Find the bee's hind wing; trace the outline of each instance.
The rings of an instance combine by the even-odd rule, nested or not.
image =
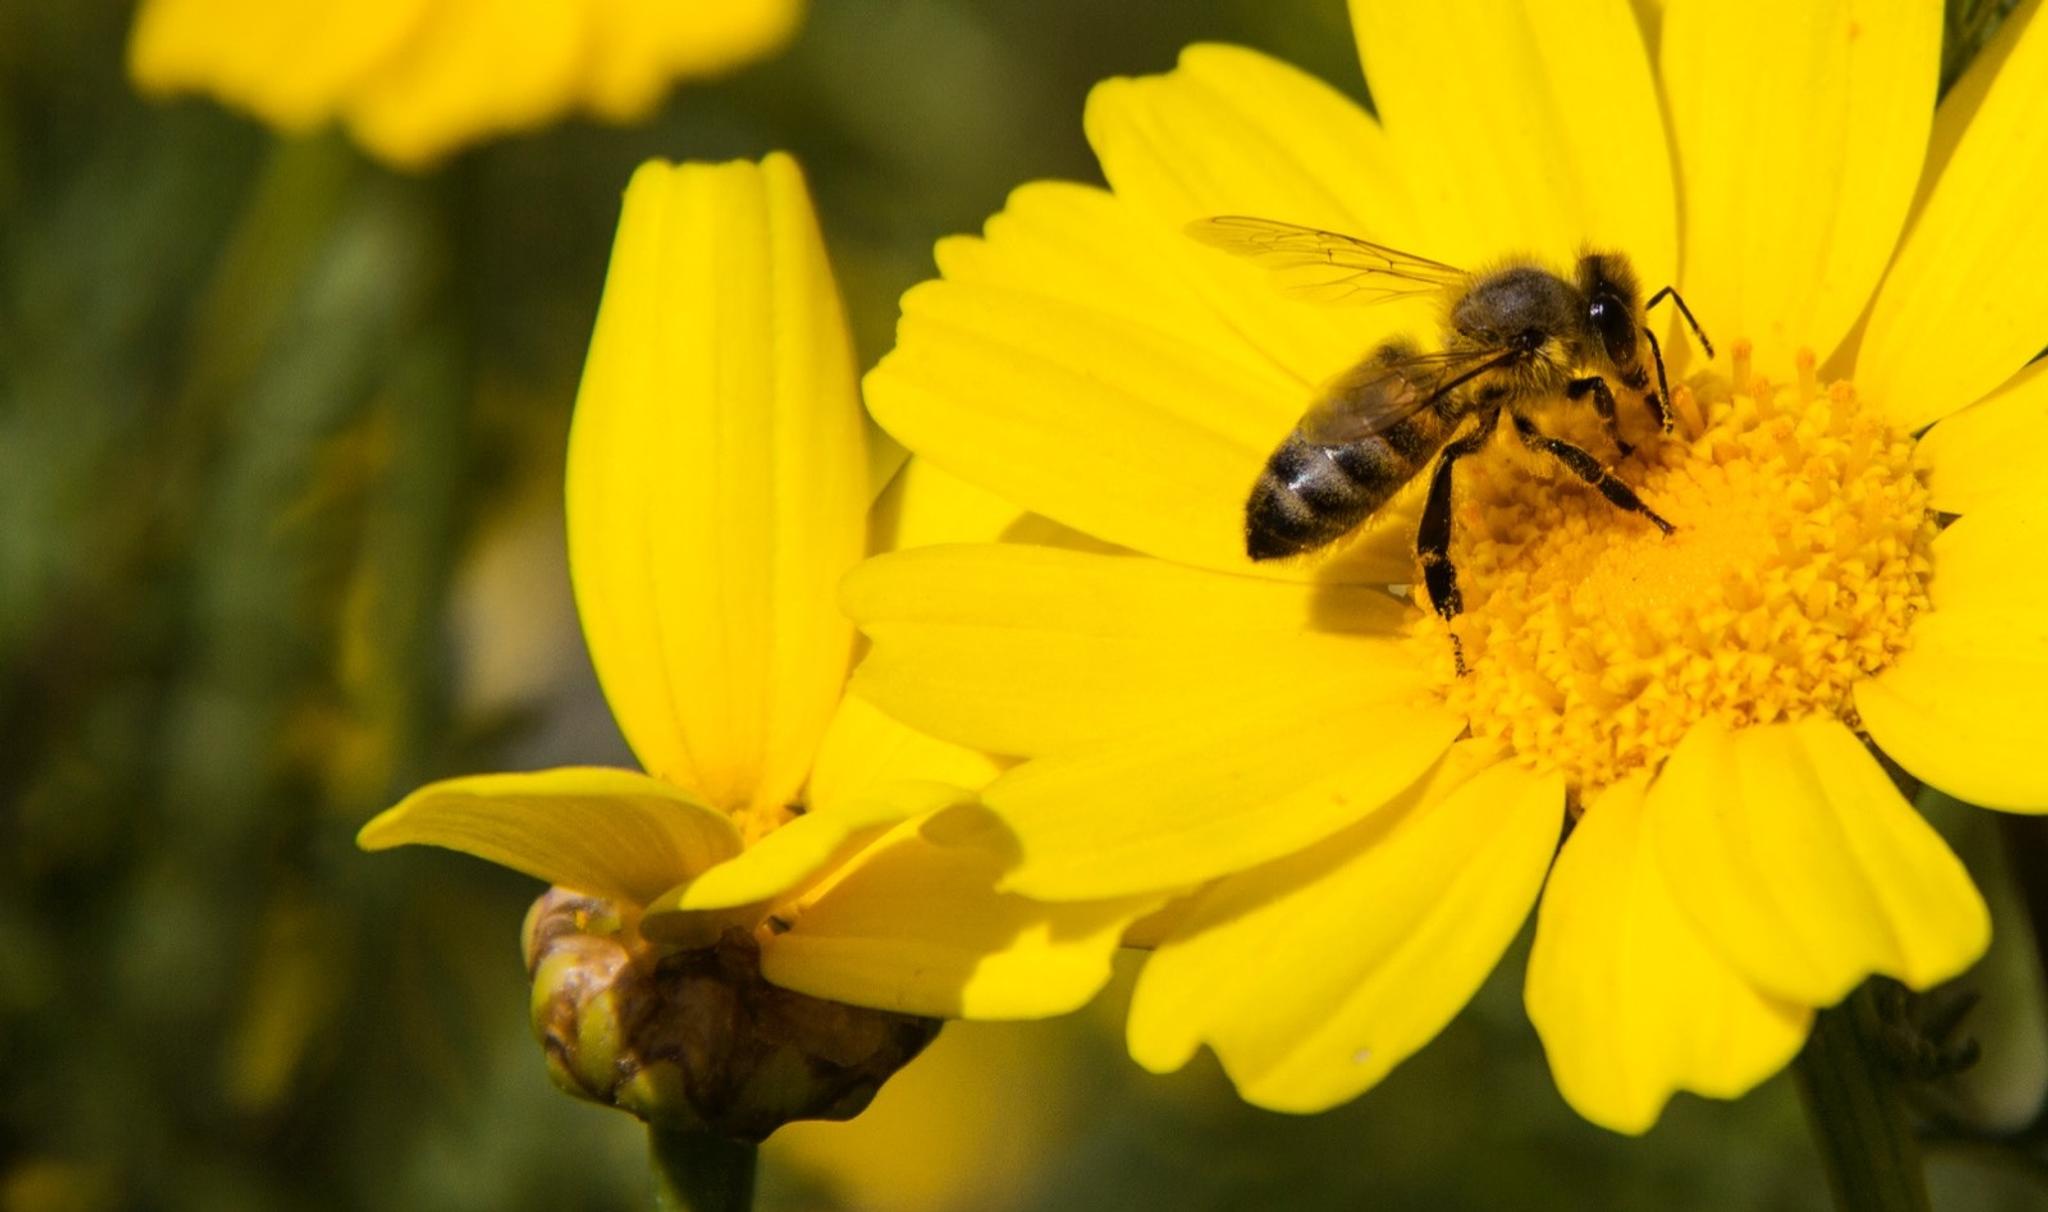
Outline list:
[[[1514,353],[1489,350],[1422,352],[1392,343],[1328,383],[1297,425],[1297,432],[1308,441],[1325,446],[1345,445],[1386,433],[1404,421],[1433,406],[1451,391],[1518,356]]]
[[[1469,279],[1465,271],[1438,261],[1340,233],[1253,216],[1223,215],[1193,221],[1185,230],[1189,236],[1205,244],[1260,263],[1275,271],[1286,294],[1328,303],[1377,303],[1456,289]]]

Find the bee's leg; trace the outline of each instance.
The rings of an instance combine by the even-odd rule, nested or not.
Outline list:
[[[1417,531],[1416,554],[1423,573],[1425,590],[1435,611],[1447,624],[1462,611],[1462,596],[1450,557],[1452,468],[1458,460],[1482,448],[1491,437],[1499,417],[1499,408],[1486,410],[1476,428],[1463,437],[1455,439],[1443,448],[1433,473]],[[1451,635],[1456,671],[1461,677],[1466,671],[1461,644],[1454,631]]]
[[[1651,346],[1657,374],[1658,392],[1645,392],[1645,401],[1663,432],[1668,433],[1672,430],[1671,412],[1668,403],[1670,396],[1665,364],[1659,343],[1652,330],[1646,326],[1641,330]]]
[[[1568,382],[1564,392],[1567,399],[1577,402],[1591,393],[1596,411],[1622,457],[1629,455],[1634,447],[1621,436],[1618,426],[1617,407],[1614,395],[1604,379],[1598,375],[1591,375]]]
[[[1705,334],[1682,297],[1672,286],[1667,285],[1651,296],[1643,308],[1646,312],[1668,297],[1673,301],[1709,359],[1714,358],[1714,347]]]
[[[1532,450],[1550,455],[1581,480],[1595,487],[1615,506],[1648,518],[1665,534],[1673,533],[1673,526],[1643,503],[1630,487],[1607,470],[1587,451],[1567,441],[1543,434],[1526,418],[1518,414],[1513,417],[1517,437]]]

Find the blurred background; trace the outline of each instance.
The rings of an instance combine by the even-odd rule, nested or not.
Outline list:
[[[1097,179],[1079,127],[1083,96],[1099,77],[1165,70],[1184,43],[1215,38],[1267,48],[1365,99],[1341,0],[818,0],[782,53],[712,82],[682,83],[649,121],[625,128],[573,119],[467,150],[426,173],[384,169],[335,133],[285,139],[207,100],[142,101],[122,68],[132,6],[115,0],[0,0],[0,1212],[131,1209],[633,1209],[647,1205],[640,1125],[555,1092],[529,1033],[516,935],[533,883],[447,852],[357,853],[355,828],[422,780],[463,772],[630,760],[599,697],[575,627],[562,549],[559,478],[568,418],[624,182],[640,160],[797,154],[808,168],[866,365],[887,349],[898,294],[928,272],[935,237],[976,228],[1014,185],[1039,176]],[[1733,1105],[1680,1097],[1647,1139],[1625,1140],[1579,1121],[1555,1094],[1519,1000],[1526,937],[1464,1016],[1370,1096],[1307,1120],[1246,1109],[1208,1059],[1169,1079],[1146,1076],[1121,1055],[1125,979],[1085,1015],[1024,1026],[954,1026],[855,1123],[787,1128],[764,1150],[762,1209],[1810,1208],[1826,1198],[1788,1077]],[[2000,942],[1965,983],[1985,996],[1969,1023],[1984,1059],[1938,1094],[1946,1111],[2029,1139],[2048,1066],[2039,969],[1994,821],[1931,798],[1924,803],[1991,895]],[[1934,1145],[1929,1170],[1941,1209],[2043,1207],[2042,1166],[1976,1141]],[[1950,75],[2006,6],[1951,4]]]

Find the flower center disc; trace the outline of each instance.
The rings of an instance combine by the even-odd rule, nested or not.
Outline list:
[[[1905,645],[1911,618],[1926,605],[1933,525],[1926,488],[1913,471],[1911,440],[1859,405],[1849,383],[1816,388],[1809,354],[1794,386],[1775,386],[1748,374],[1746,350],[1737,349],[1734,383],[1706,376],[1674,391],[1676,430],[1662,439],[1630,429],[1638,449],[1615,469],[1676,531],[1667,537],[1645,518],[1623,512],[1554,464],[1505,454],[1506,442],[1460,465],[1452,554],[1468,606],[1455,625],[1470,671],[1446,682],[1446,701],[1468,718],[1473,736],[1497,740],[1532,768],[1561,771],[1579,798],[1669,754],[1693,723],[1712,718],[1736,727],[1848,710],[1851,684],[1886,666]],[[1549,431],[1611,458],[1613,445],[1583,418],[1561,411],[1541,419]]]

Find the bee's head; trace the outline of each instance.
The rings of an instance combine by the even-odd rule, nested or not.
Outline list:
[[[1620,254],[1588,252],[1579,259],[1577,270],[1577,285],[1585,302],[1584,327],[1617,370],[1625,373],[1637,365],[1642,312],[1639,290],[1633,269]]]

